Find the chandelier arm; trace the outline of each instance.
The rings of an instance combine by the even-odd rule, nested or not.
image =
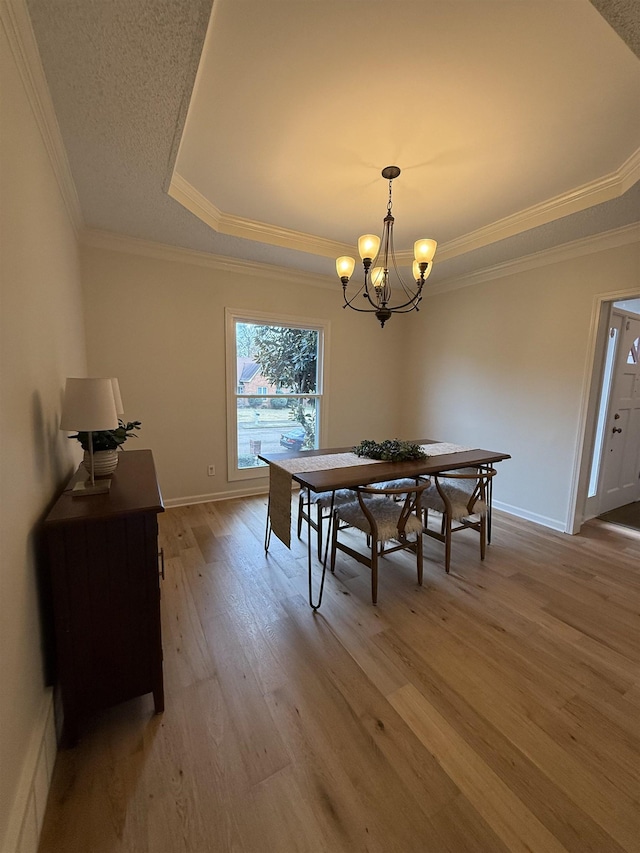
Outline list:
[[[374,301],[372,298],[368,288],[365,287],[364,295],[367,300],[372,307],[371,310],[375,311],[381,308],[380,301]],[[378,290],[374,286],[374,291]],[[370,310],[368,309],[359,309],[362,310]]]
[[[411,293],[405,289],[405,291],[409,297],[405,302],[396,305],[392,307],[388,306],[393,313],[407,313],[402,311],[402,309],[406,309],[408,311],[412,310],[422,299],[422,286],[419,286],[415,292]]]
[[[390,309],[393,313],[409,313],[412,311],[419,311],[419,306],[421,299],[412,304],[406,302],[406,306],[410,304],[410,307],[405,307],[401,306]]]
[[[378,261],[380,255],[381,249],[379,249],[375,257],[368,266],[365,266],[364,273],[364,282],[362,286],[354,296],[353,299],[364,289],[364,296],[372,307],[373,312],[379,310],[382,304],[377,292],[377,288],[373,284],[373,290],[376,296],[377,302],[372,299],[369,287],[369,277],[372,269],[374,269]],[[369,309],[356,309],[354,310],[367,311]]]
[[[351,307],[351,303],[359,296],[366,287],[366,281],[361,284],[360,286],[350,299],[347,298],[347,289],[349,282],[348,280],[347,282],[343,283],[343,297],[345,305]]]
[[[392,244],[392,251],[391,253],[393,261],[393,265],[397,278],[405,293],[409,297],[409,301],[416,298],[420,293],[421,287],[417,285],[415,290],[409,288],[402,277],[398,268],[396,260],[395,252]]]
[[[373,313],[379,309],[379,306],[373,302],[366,288],[366,283],[363,283],[350,299],[347,298],[346,293],[346,286],[343,290],[343,299],[344,301],[343,308],[349,307],[353,310],[360,312]],[[360,294],[363,294],[368,301],[373,307],[370,309],[356,307],[353,303],[354,301]]]
[[[346,294],[343,293],[344,302],[343,307],[348,307],[358,311],[377,311],[379,306],[370,298],[368,291],[363,292],[365,286],[361,286],[355,294],[349,299],[347,299]],[[364,309],[356,307],[353,303],[361,293],[373,307],[370,309]]]
[[[375,313],[380,309],[373,307],[375,308],[359,308],[355,306],[348,303],[344,303],[342,307],[345,308],[349,307],[350,309],[360,313]],[[403,313],[405,312],[400,312]]]
[[[398,269],[393,242],[393,229],[391,227],[389,237],[391,256],[395,273],[399,282],[408,298],[407,301],[394,306],[386,306],[393,313],[406,313],[417,308],[417,304],[421,299],[422,285],[418,285],[416,290],[410,290],[406,285]]]
[[[401,285],[406,295],[409,297],[409,301],[414,298],[416,294],[408,289],[402,277],[398,268],[396,259],[395,250],[393,242],[393,233],[391,233],[391,254],[393,265],[397,278]],[[398,307],[403,307],[402,305]]]
[[[382,268],[388,270],[389,235],[392,231],[394,218],[391,214],[391,200],[389,200],[387,211],[387,216],[383,222],[383,229],[378,250],[375,257],[370,263],[369,267],[365,267],[365,296],[376,311],[387,307],[389,290],[387,282],[382,288],[376,287],[372,281],[373,291],[375,293],[376,301],[373,300],[366,286],[368,279],[370,273],[377,268],[382,254]],[[390,194],[391,192],[391,180],[390,183]]]
[[[372,311],[378,310],[381,306],[381,304],[376,303],[367,292],[365,295],[369,303],[372,307]],[[368,309],[359,309],[362,310],[370,310]]]

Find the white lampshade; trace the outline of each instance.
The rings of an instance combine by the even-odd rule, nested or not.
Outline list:
[[[122,399],[119,387],[118,379],[112,377],[110,380],[112,384],[113,391],[115,402],[117,415],[120,416],[124,414],[124,408]]]
[[[60,429],[70,431],[102,431],[118,428],[118,416],[111,378],[67,378],[61,417]]]

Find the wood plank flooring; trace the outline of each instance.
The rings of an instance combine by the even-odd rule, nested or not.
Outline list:
[[[414,556],[402,551],[381,560],[378,607],[371,606],[368,569],[338,553],[336,575],[327,577],[322,609],[315,615],[307,605],[306,544],[294,538],[290,552],[274,537],[267,557],[262,548],[267,498],[257,497],[171,509],[159,518],[166,565],[162,602],[166,711],[154,717],[150,695],[112,709],[88,723],[78,748],[59,753],[39,853],[433,853],[525,851],[536,853],[619,853],[640,850],[640,533],[595,520],[573,538],[497,512],[486,560],[481,562],[476,534],[455,534],[450,575],[444,573],[441,543],[425,539],[424,586],[416,586]]]

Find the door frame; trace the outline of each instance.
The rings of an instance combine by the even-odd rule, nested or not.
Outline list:
[[[576,447],[565,532],[576,535],[585,521],[585,512],[592,457],[595,438],[598,409],[603,373],[605,347],[612,307],[614,302],[640,298],[639,289],[628,289],[595,295],[593,301],[588,344],[584,370]]]
[[[640,400],[638,393],[640,378],[637,361],[632,368],[628,362],[629,353],[634,341],[640,337],[640,311],[635,312],[625,308],[618,308],[612,307],[610,327],[619,325],[619,331],[611,380],[606,402],[606,420],[600,457],[599,474],[596,494],[585,502],[585,516],[593,517],[640,499],[640,480],[638,476],[638,466],[640,458],[640,424],[637,419],[640,414]],[[626,404],[621,407],[622,389],[628,387],[622,378],[630,373],[635,377],[629,392],[630,408],[628,421],[619,413],[626,409]],[[616,485],[610,482],[612,459],[611,451],[612,441],[616,444],[618,457]],[[611,428],[623,424],[625,435],[619,438],[612,438]],[[622,417],[619,424],[614,421]]]

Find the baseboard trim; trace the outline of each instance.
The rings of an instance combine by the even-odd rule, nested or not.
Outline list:
[[[493,500],[493,508],[522,519],[527,520],[560,532],[567,532],[565,522],[525,510],[521,508]]]
[[[230,499],[268,494],[268,486],[258,487],[254,486],[242,489],[238,489],[233,491],[229,491],[168,499],[163,500],[165,507],[169,508],[190,505],[194,504],[220,501]]]
[[[244,489],[199,495],[168,499],[164,501],[165,508],[171,508],[209,502],[214,502],[237,498],[263,495],[268,493],[268,487],[254,487]],[[560,532],[567,532],[563,521],[530,512],[521,508],[493,500],[494,508],[519,518],[530,521]]]
[[[9,819],[8,830],[2,846],[2,853],[37,853],[57,751],[57,745],[54,714],[53,689],[48,687],[45,692],[37,721],[33,731],[26,753],[21,776]]]

